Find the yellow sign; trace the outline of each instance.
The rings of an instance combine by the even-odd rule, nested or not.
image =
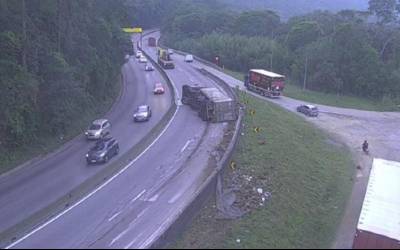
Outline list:
[[[261,128],[259,127],[254,127],[254,129],[253,129],[255,133],[260,133],[261,132]]]
[[[142,28],[138,27],[134,27],[136,28],[123,28],[123,31],[127,33],[141,33],[143,32]]]

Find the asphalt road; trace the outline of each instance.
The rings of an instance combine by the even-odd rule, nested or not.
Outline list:
[[[83,135],[72,141],[60,151],[20,170],[0,178],[0,232],[22,221],[52,203],[89,178],[113,163],[114,159],[105,165],[86,165],[85,154],[94,142],[87,142]],[[171,93],[169,88],[164,96],[154,96],[152,92],[154,82],[162,80],[161,76],[157,71],[151,72],[144,72],[144,66],[138,62],[132,57],[122,68],[123,80],[123,91],[120,99],[106,117],[112,124],[112,134],[120,143],[120,154],[124,154],[146,135],[158,122],[171,106]],[[134,123],[132,116],[135,109],[139,104],[149,104],[152,108],[154,117],[147,123]]]
[[[188,203],[212,169],[208,165],[208,160],[210,153],[222,139],[225,124],[217,124],[209,125],[201,121],[197,114],[188,107],[179,105],[177,110],[170,122],[155,141],[136,158],[115,176],[81,200],[60,214],[9,246],[15,248],[112,248],[141,248],[148,247],[167,227],[171,221]],[[177,69],[167,72],[176,86],[176,90],[181,97],[181,86],[193,80],[200,81],[202,86],[213,86],[212,82],[196,71],[186,71],[178,65],[188,66],[182,62],[177,64]],[[150,54],[155,55],[155,48],[145,48]],[[149,127],[149,124],[141,124],[140,127]],[[149,98],[144,92],[142,98]],[[67,170],[69,177],[74,174]],[[144,73],[137,71],[139,75]]]

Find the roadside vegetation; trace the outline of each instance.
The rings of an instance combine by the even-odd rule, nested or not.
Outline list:
[[[381,110],[380,106],[391,110],[400,104],[400,37],[399,22],[400,2],[396,0],[370,0],[369,11],[343,10],[337,13],[318,11],[301,16],[295,16],[283,23],[279,15],[270,10],[245,11],[237,13],[220,5],[219,1],[213,1],[206,4],[195,4],[177,5],[174,11],[166,16],[162,31],[164,43],[170,47],[190,52],[214,63],[216,55],[220,58],[219,65],[234,71],[245,72],[252,68],[262,68],[286,75],[292,84],[307,90],[331,94],[335,96],[349,96],[361,98],[376,104],[371,106],[373,110]],[[349,100],[345,98],[343,102],[369,108],[363,102],[353,99]],[[288,93],[293,93],[300,97],[307,96],[296,91],[289,89]]]
[[[125,55],[131,47],[129,36],[122,33],[121,28],[124,24],[126,16],[122,1],[79,1],[23,0],[19,1],[4,0],[0,2],[0,153],[0,174],[18,164],[39,154],[48,152],[79,133],[90,121],[108,110],[119,92],[120,86],[118,77]]]
[[[194,220],[191,226],[173,247],[182,248],[329,248],[334,238],[351,190],[354,167],[351,156],[347,149],[333,140],[300,117],[292,114],[275,105],[247,95],[242,93],[241,98],[246,105],[247,112],[245,117],[243,134],[232,159],[236,164],[234,168],[226,169],[225,181],[228,185],[239,180],[240,188],[236,193],[238,197],[237,205],[243,209],[251,208],[250,212],[242,218],[237,220],[218,220],[214,200],[210,201],[207,205]],[[268,197],[264,203],[256,190],[260,187]],[[254,127],[261,127],[259,134],[254,131]]]
[[[297,100],[301,100],[310,103],[320,104],[325,105],[346,108],[350,108],[362,110],[375,111],[400,111],[400,106],[395,103],[390,99],[379,101],[364,98],[348,96],[344,95],[340,95],[309,90],[303,90],[300,86],[293,84],[287,81],[283,95]],[[244,73],[237,72],[226,69],[222,70],[227,74],[241,81],[244,81]]]

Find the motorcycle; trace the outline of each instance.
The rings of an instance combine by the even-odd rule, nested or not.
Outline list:
[[[369,155],[369,146],[367,141],[365,141],[362,146],[362,148],[363,152],[367,155]]]

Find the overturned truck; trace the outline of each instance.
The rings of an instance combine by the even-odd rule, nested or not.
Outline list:
[[[219,122],[232,121],[237,120],[238,116],[238,105],[236,101],[228,97],[223,93],[219,89],[211,87],[204,87],[184,85],[182,88],[182,103],[188,105],[193,109],[197,111],[200,117],[203,121],[207,121],[216,123]]]

